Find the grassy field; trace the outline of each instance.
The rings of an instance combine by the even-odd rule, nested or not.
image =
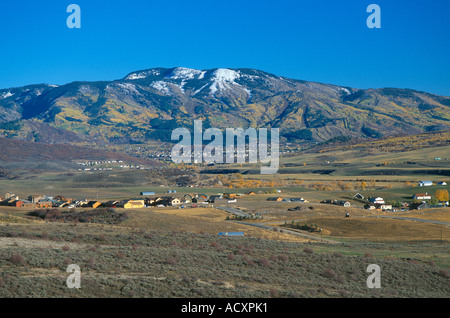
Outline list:
[[[199,209],[148,211],[141,210],[131,211],[127,219],[117,224],[33,222],[13,223],[4,222],[0,227],[0,265],[3,270],[0,276],[0,297],[247,297],[251,298],[284,297],[448,297],[450,290],[448,282],[449,277],[448,248],[433,242],[424,243],[398,242],[371,242],[358,239],[342,240],[341,244],[321,244],[290,239],[283,235],[261,230],[252,232],[249,226],[224,221],[222,212],[210,208]],[[382,269],[382,288],[374,290],[366,287],[366,267],[370,264],[378,264]],[[82,274],[81,288],[77,290],[69,289],[64,285],[68,275],[65,271],[69,264],[79,264]],[[221,237],[215,232],[219,229],[244,230],[250,234],[243,237]],[[352,220],[338,219],[333,224]]]

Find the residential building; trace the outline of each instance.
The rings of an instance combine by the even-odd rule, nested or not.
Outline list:
[[[351,205],[349,201],[338,201],[337,204],[341,206],[347,207],[351,207]]]
[[[132,209],[135,208],[144,208],[145,206],[145,201],[143,200],[131,199],[129,200],[124,200],[117,203],[116,206],[118,208]]]
[[[276,201],[280,202],[278,201],[283,201],[283,198],[281,197],[270,197],[266,199],[268,200],[266,201]]]
[[[371,197],[367,200],[371,203],[378,204],[385,204],[385,202],[383,198],[381,197]]]
[[[412,198],[416,200],[431,200],[431,195],[430,195],[427,193],[415,193]]]

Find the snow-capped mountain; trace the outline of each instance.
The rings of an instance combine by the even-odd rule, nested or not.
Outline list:
[[[155,68],[130,73],[120,80],[100,82],[75,82],[60,86],[44,84],[0,90],[0,134],[14,138],[31,140],[40,135],[41,141],[45,125],[85,138],[105,143],[116,142],[144,141],[148,139],[168,139],[172,129],[182,126],[191,127],[194,119],[204,119],[204,126],[223,128],[279,127],[281,135],[291,140],[304,141],[323,141],[337,136],[360,137],[377,137],[402,133],[417,133],[436,130],[449,129],[449,113],[450,98],[406,89],[361,89],[290,79],[254,69],[234,69],[224,68],[201,70],[180,67],[170,68]]]

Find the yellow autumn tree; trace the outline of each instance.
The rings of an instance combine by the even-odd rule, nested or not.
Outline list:
[[[361,189],[364,190],[366,189],[367,185],[368,184],[364,181],[363,180],[360,184]]]
[[[435,191],[435,196],[438,201],[442,202],[449,201],[449,192],[447,190],[443,189],[439,189]]]

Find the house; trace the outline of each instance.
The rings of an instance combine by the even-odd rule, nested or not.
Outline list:
[[[220,195],[211,195],[208,200],[209,203],[214,203],[222,201],[224,202],[227,200],[222,199]]]
[[[392,211],[393,209],[392,205],[386,204],[381,204],[379,208],[383,211]]]
[[[441,182],[439,182],[438,185],[445,186],[448,184],[444,181]]]
[[[371,210],[375,210],[377,208],[375,204],[371,203],[364,205],[364,209]]]
[[[150,206],[155,206],[159,204],[162,200],[162,198],[160,197],[154,197],[152,198],[146,198],[145,197],[144,202],[147,207]]]
[[[432,181],[421,181],[419,184],[419,186],[431,186],[433,185]]]
[[[371,203],[378,204],[385,204],[385,202],[383,198],[379,197],[371,197],[367,200]]]
[[[61,208],[66,207],[72,203],[69,201],[54,200],[52,201],[53,205],[51,206],[55,207],[59,207]]]
[[[353,198],[359,200],[364,200],[364,196],[362,194],[358,193],[356,193]]]
[[[409,206],[410,210],[417,210],[415,209],[419,210],[426,209],[430,208],[430,205],[428,203],[422,202],[420,203],[413,203]]]
[[[349,201],[338,201],[337,204],[341,206],[347,207],[351,207],[351,205]]]
[[[290,198],[289,201],[292,202],[305,202],[307,201],[303,198]]]
[[[184,204],[185,203],[192,203],[192,201],[193,197],[189,194],[185,194],[183,197]]]
[[[33,203],[37,203],[39,201],[44,199],[45,197],[43,196],[31,195],[28,197],[28,201],[32,202]]]
[[[161,197],[160,200],[155,201],[156,204],[159,205],[168,206],[172,206],[181,204],[181,200],[177,198],[169,197]]]
[[[278,202],[283,201],[283,198],[281,197],[271,197],[267,198],[267,201],[276,201]]]
[[[21,208],[19,207],[23,207],[24,203],[24,201],[18,200],[11,200],[9,204],[11,206]]]
[[[8,198],[9,199],[5,199],[0,202],[0,205],[5,206],[9,206],[12,201],[14,201],[14,199]]]
[[[234,199],[236,198],[236,194],[234,193],[224,193],[223,196],[224,199]]]
[[[155,195],[155,192],[151,191],[148,191],[144,192],[140,192],[141,197],[142,196],[146,196]]]
[[[12,193],[9,193],[9,192],[5,194],[5,200],[7,199],[14,198],[14,200],[19,200],[19,197]]]
[[[116,208],[116,205],[121,201],[115,200],[110,200],[112,201],[108,201],[103,204],[105,206],[103,207],[112,208]]]
[[[101,202],[97,201],[88,201],[87,203],[82,205],[83,208],[98,208],[101,204]],[[66,204],[63,203],[67,203],[69,202],[64,202],[61,204],[57,206],[62,207]]]
[[[55,197],[54,200],[63,201],[63,202],[67,202],[71,203],[73,200],[69,198],[66,198],[60,195],[59,195]]]
[[[22,207],[29,208],[36,208],[36,204],[28,200],[20,200],[23,202]]]
[[[413,199],[418,200],[431,200],[431,195],[430,195],[426,193],[415,193],[412,197]]]
[[[124,200],[117,203],[116,202],[116,207],[119,208],[131,209],[134,208],[143,208],[145,207],[145,203],[144,200],[132,199],[128,200]]]
[[[48,201],[38,201],[40,202],[36,202],[36,208],[51,208],[53,204],[52,202]]]

